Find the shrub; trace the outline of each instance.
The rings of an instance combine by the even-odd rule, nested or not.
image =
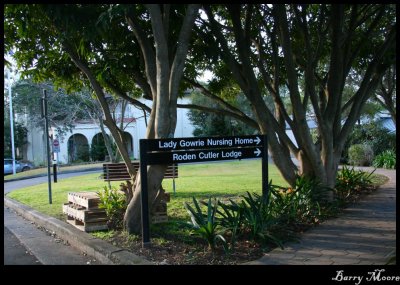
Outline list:
[[[376,156],[373,162],[373,166],[376,167],[390,169],[395,169],[396,167],[396,153],[392,150],[387,150]]]
[[[207,206],[207,215],[203,214],[203,213],[196,199],[193,196],[193,201],[195,209],[190,206],[186,201],[184,205],[189,214],[191,218],[191,224],[197,234],[206,239],[207,242],[211,251],[215,250],[217,240],[221,240],[225,248],[226,246],[226,242],[224,237],[219,233],[217,229],[219,225],[216,221],[216,217],[215,216],[217,212],[218,201],[211,202],[211,198],[210,197]]]
[[[350,147],[348,151],[349,159],[349,163],[353,165],[363,166],[367,166],[371,165],[374,156],[373,151],[370,145],[366,144],[357,144],[350,146]]]
[[[107,149],[105,145],[100,143],[94,143],[91,145],[90,154],[92,161],[105,161],[105,159],[108,154]]]
[[[89,161],[89,149],[87,145],[83,145],[85,146],[78,146],[77,152],[76,154],[76,158],[74,162],[80,161],[87,162]]]
[[[99,207],[105,209],[107,217],[110,219],[107,223],[109,229],[117,229],[123,227],[123,219],[125,211],[127,206],[126,199],[124,194],[120,193],[114,188],[109,188],[106,186],[104,186],[104,190],[96,193],[99,195],[100,200]]]
[[[279,220],[271,214],[270,204],[265,203],[263,197],[255,193],[251,195],[248,191],[246,196],[241,196],[244,198],[239,205],[242,209],[243,231],[248,231],[254,240],[259,240],[263,242],[269,242],[275,244],[283,249],[283,244],[285,241],[294,237],[291,230],[286,225],[279,223]]]
[[[323,186],[316,179],[303,176],[298,176],[296,179],[295,188],[284,188],[275,185],[271,185],[270,190],[272,198],[270,207],[274,216],[279,217],[281,222],[295,227],[305,225],[319,223],[320,220],[326,216],[329,216],[328,212],[329,210],[325,204],[327,193],[332,190]]]
[[[376,122],[371,122],[371,123],[360,125],[355,125],[345,144],[342,155],[342,162],[348,162],[348,150],[351,145],[368,143],[372,148],[375,155],[378,155],[384,151],[392,149],[396,152],[396,133],[391,132]]]
[[[243,221],[242,217],[243,213],[243,208],[238,204],[234,201],[230,199],[230,204],[225,204],[220,201],[218,203],[219,209],[217,209],[217,213],[220,215],[219,222],[221,226],[230,231],[231,235],[231,245],[230,249],[232,250],[234,248],[237,236],[240,232],[242,227]]]
[[[336,197],[339,202],[343,204],[350,200],[352,195],[358,194],[361,190],[370,188],[373,184],[371,178],[373,172],[369,173],[364,172],[360,170],[355,170],[354,167],[350,168],[344,166],[342,170],[338,172],[336,180],[335,191]]]
[[[373,138],[370,144],[371,144],[373,150],[375,155],[381,154],[383,152],[387,150],[392,150],[396,151],[396,133],[392,133],[384,129],[376,133]]]
[[[246,196],[240,196],[244,199],[241,202],[241,206],[243,213],[242,215],[244,224],[250,231],[251,236],[253,239],[262,238],[262,231],[265,227],[269,218],[267,205],[263,201],[262,197],[254,192],[252,196],[248,191]]]

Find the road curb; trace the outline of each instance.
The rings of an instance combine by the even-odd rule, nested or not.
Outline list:
[[[124,249],[112,245],[107,242],[94,237],[85,232],[79,230],[67,223],[41,213],[17,201],[5,196],[4,199],[4,206],[9,207],[25,218],[53,232],[62,239],[66,241],[74,247],[94,257],[102,263],[110,265],[151,265],[153,263]]]

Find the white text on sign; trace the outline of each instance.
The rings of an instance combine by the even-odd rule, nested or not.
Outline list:
[[[193,140],[188,141],[186,140],[180,140],[179,142],[171,140],[172,141],[159,141],[158,144],[159,149],[177,149],[178,143],[180,147],[185,148],[198,147],[219,146],[223,147],[242,146],[252,145],[254,144],[258,145],[262,140],[258,137],[254,138],[256,139],[250,138],[241,138],[227,139],[223,138],[219,139],[217,138],[213,138]]]
[[[175,153],[173,155],[173,161],[198,160],[196,159],[204,160],[224,158],[231,158],[240,159],[242,156],[242,152],[233,150],[231,151],[222,151],[218,152],[212,151],[206,151],[198,153],[198,158],[196,154],[184,153],[183,154]]]

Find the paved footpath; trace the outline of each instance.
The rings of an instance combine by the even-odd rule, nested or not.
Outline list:
[[[39,229],[34,223],[24,219],[9,208],[4,207],[4,218],[5,240],[8,234],[11,242],[4,243],[4,265],[29,265],[33,264],[54,265],[94,265],[101,264],[98,260],[81,252],[81,251],[67,244],[61,239],[51,234]]]
[[[375,173],[388,176],[390,180],[376,191],[363,197],[357,204],[348,208],[337,218],[328,221],[302,234],[300,243],[287,243],[284,250],[277,248],[257,260],[246,263],[253,265],[354,265],[385,265],[389,255],[396,250],[396,170],[377,169]],[[372,171],[372,168],[362,168],[366,171]]]

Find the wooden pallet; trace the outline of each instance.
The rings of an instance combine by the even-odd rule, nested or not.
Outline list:
[[[93,192],[70,192],[68,195],[68,203],[63,204],[63,213],[67,215],[67,222],[79,229],[86,232],[108,229],[107,223],[108,219],[104,209],[98,208],[100,200],[97,193]],[[163,200],[156,210],[151,219],[151,222],[155,224],[159,223],[163,223],[168,221],[166,200],[169,202],[170,196],[167,192],[165,196],[162,200]]]
[[[67,215],[67,222],[79,229],[87,232],[99,230],[103,230],[108,229],[107,223],[108,219],[105,210],[98,207],[100,200],[97,193],[93,192],[69,192],[68,195],[68,203],[63,204],[63,213]]]
[[[88,232],[100,230],[107,230],[108,228],[106,222],[83,222],[76,219],[72,217],[68,216],[67,217],[67,222],[74,226],[82,231]]]
[[[97,208],[100,202],[100,199],[97,193],[93,192],[69,192],[68,195],[68,202],[72,203],[79,206],[85,207],[87,209]]]
[[[95,208],[90,210],[87,210],[86,208],[75,205],[73,204],[67,203],[63,205],[63,213],[67,214],[67,215],[83,222],[103,221],[107,221],[108,219],[106,215],[106,213],[104,209]]]

